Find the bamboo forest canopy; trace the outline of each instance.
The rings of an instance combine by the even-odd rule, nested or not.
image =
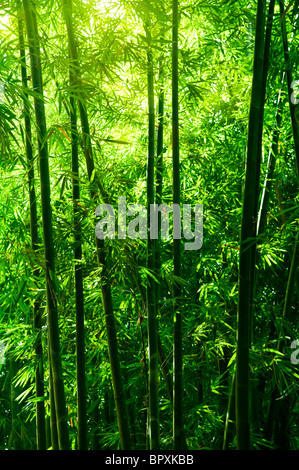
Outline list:
[[[14,0],[1,2],[0,29],[0,449],[53,450],[156,450],[299,449],[298,215],[299,141],[299,4],[297,0],[225,0],[163,1],[157,0]]]

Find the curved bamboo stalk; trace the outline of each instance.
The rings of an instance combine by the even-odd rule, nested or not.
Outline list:
[[[107,265],[106,254],[104,247],[104,241],[97,238],[95,240],[99,265],[102,267],[101,274],[101,285],[107,335],[109,358],[110,362],[114,394],[121,445],[121,449],[131,449],[131,444],[129,424],[127,407],[121,371],[115,322],[109,274]],[[80,113],[81,125],[83,137],[83,146],[90,185],[91,198],[95,201],[98,195],[97,192],[98,188],[103,198],[108,198],[95,170],[90,138],[89,123],[87,111],[84,101],[79,91],[76,97]],[[72,2],[69,0],[63,0],[63,7],[67,30],[72,69],[75,76],[78,88],[82,87],[75,36],[72,20]]]

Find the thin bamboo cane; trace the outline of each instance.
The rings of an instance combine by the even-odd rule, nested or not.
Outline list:
[[[239,264],[239,288],[237,322],[236,380],[236,421],[237,445],[239,450],[250,450],[249,401],[249,365],[251,300],[252,284],[252,262],[252,243],[255,243],[255,202],[257,187],[257,176],[259,137],[259,123],[262,100],[263,61],[264,43],[265,5],[265,1],[258,0],[257,15],[254,60],[254,64],[248,132],[248,139],[245,184],[241,230]]]
[[[131,443],[127,408],[120,363],[112,298],[106,255],[104,247],[104,240],[100,240],[96,237],[95,241],[99,265],[102,267],[101,274],[101,285],[105,318],[108,344],[108,348],[111,370],[114,394],[120,437],[121,446],[122,450],[131,448]],[[79,91],[76,97],[79,108],[83,138],[83,146],[90,185],[90,192],[92,200],[96,200],[98,196],[98,188],[106,203],[107,196],[95,170],[90,138],[89,123],[86,107],[83,99]],[[72,2],[69,0],[63,0],[63,7],[68,37],[70,55],[73,72],[77,78],[77,89],[82,88],[75,36],[72,20]]]
[[[181,301],[181,286],[179,280],[181,273],[181,239],[174,239],[173,242],[174,287],[173,291],[174,301],[174,355],[173,359],[174,363],[173,380],[173,428],[174,448],[178,450],[183,449],[185,444],[183,429],[183,407],[182,403],[183,399],[182,366],[183,366],[182,355],[182,324]],[[180,205],[180,162],[179,139],[179,97],[178,84],[179,80],[178,67],[178,44],[179,22],[179,7],[178,0],[173,0],[172,7],[172,147],[173,153],[172,157],[173,173],[173,203]]]
[[[157,329],[157,322],[156,313],[157,313],[155,292],[156,288],[155,281],[152,276],[149,276],[147,290],[147,312],[148,324],[149,386],[149,441],[150,449],[159,450],[159,405],[158,382],[158,356]],[[150,215],[151,205],[154,204],[154,180],[155,158],[155,116],[154,93],[153,57],[151,49],[148,52],[148,105],[149,111],[148,134],[148,153],[147,176],[147,215],[149,221]],[[147,267],[149,271],[153,272],[155,268],[155,262],[156,258],[155,251],[156,246],[155,241],[148,236],[147,243]],[[148,30],[146,34],[150,34]]]
[[[25,47],[23,29],[23,14],[20,10],[18,19],[19,41],[21,65],[21,70],[23,94],[24,116],[25,139],[26,153],[28,169],[28,182],[30,209],[30,223],[31,245],[33,252],[38,253],[41,243],[38,233],[38,226],[37,205],[35,187],[34,163],[32,142],[31,121],[28,102],[27,89],[28,85],[27,80],[27,70],[25,54]],[[36,406],[36,429],[37,451],[46,449],[45,409],[43,400],[44,394],[43,348],[41,338],[41,316],[40,299],[36,298],[34,303],[33,312],[33,326],[37,336],[35,344],[36,367],[35,378],[35,388],[37,401]],[[36,279],[41,278],[42,273],[40,268],[36,265],[33,269],[33,274]]]
[[[52,218],[48,151],[47,140],[46,119],[43,95],[43,88],[41,60],[36,18],[31,1],[29,0],[23,0],[23,4],[29,47],[30,56],[31,72],[34,95],[34,101],[37,130],[40,173],[41,197],[43,232],[43,238],[45,257],[46,285],[48,321],[49,354],[51,359],[51,363],[53,378],[53,384],[57,422],[57,427],[59,446],[59,450],[69,450],[69,442],[67,416],[60,349],[57,303],[57,295],[55,281],[55,258],[53,240]]]
[[[76,317],[76,372],[77,394],[78,439],[78,450],[87,450],[87,414],[86,391],[85,366],[85,337],[84,314],[84,295],[83,284],[82,263],[81,225],[80,218],[81,216],[78,204],[80,197],[79,170],[78,136],[77,123],[76,103],[74,97],[70,97],[71,140],[72,142],[72,180],[73,202],[74,226],[74,254],[75,264],[74,268],[75,274]],[[72,73],[70,73],[70,86],[72,87],[74,80]]]

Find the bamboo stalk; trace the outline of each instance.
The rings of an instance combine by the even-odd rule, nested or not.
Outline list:
[[[250,106],[245,184],[241,230],[239,264],[239,288],[237,322],[236,380],[236,421],[237,445],[239,450],[246,450],[250,449],[249,402],[249,362],[251,298],[253,275],[252,243],[255,243],[256,230],[255,215],[255,202],[257,187],[257,175],[259,140],[259,124],[262,101],[263,59],[264,45],[265,5],[264,0],[258,0],[257,14],[254,61],[251,102]]]
[[[280,0],[279,3],[280,7],[281,21],[281,26],[283,47],[284,53],[287,84],[289,100],[289,105],[292,127],[294,143],[296,162],[296,169],[297,179],[299,182],[299,131],[298,122],[296,114],[296,110],[299,106],[293,102],[292,97],[293,90],[292,89],[292,71],[290,67],[290,57],[286,27],[285,13],[284,8],[284,1]]]
[[[82,266],[82,253],[80,212],[78,204],[80,200],[79,167],[78,144],[77,116],[75,99],[71,96],[70,99],[71,138],[72,156],[72,181],[73,203],[74,227],[74,254],[75,264],[74,268],[75,274],[76,317],[76,372],[77,394],[78,439],[78,450],[87,450],[87,415],[86,392],[85,365],[85,337],[84,314],[84,296]],[[70,86],[74,85],[74,77],[70,72]]]
[[[182,334],[181,301],[181,287],[178,281],[181,275],[181,239],[173,239],[173,263],[174,285],[173,291],[174,301],[174,305],[173,309],[174,315],[174,352],[173,365],[174,369],[173,374],[173,429],[174,449],[179,450],[184,448],[183,417],[183,409],[182,405],[183,397],[182,370]],[[173,152],[172,156],[173,174],[173,203],[180,205],[180,163],[179,140],[179,98],[178,83],[179,79],[178,68],[178,43],[179,21],[178,0],[173,0],[172,7],[172,104],[172,148]]]
[[[41,244],[38,233],[38,226],[37,205],[35,187],[34,163],[32,141],[31,122],[30,115],[27,92],[28,83],[27,82],[27,70],[25,54],[25,47],[23,29],[23,18],[20,10],[18,20],[19,42],[21,65],[21,71],[23,94],[24,118],[25,138],[26,154],[28,170],[28,182],[30,210],[30,223],[31,245],[33,252],[37,254]],[[33,326],[37,336],[35,344],[36,367],[35,378],[35,386],[36,398],[43,398],[44,394],[43,349],[41,339],[41,316],[40,299],[36,298],[34,302],[33,313]],[[43,400],[37,400],[36,405],[36,430],[37,450],[46,450],[45,408]],[[41,270],[36,264],[33,269],[33,274],[36,279],[41,278]]]
[[[118,345],[113,306],[110,282],[105,249],[104,248],[104,240],[95,239],[97,254],[99,264],[102,268],[101,273],[101,286],[108,344],[108,349],[112,378],[113,387],[121,445],[122,450],[131,448],[131,443],[127,408],[119,357]],[[83,138],[83,145],[90,187],[90,192],[92,200],[96,200],[98,196],[98,189],[105,200],[107,196],[95,170],[90,138],[89,123],[86,107],[83,99],[79,92],[77,92],[76,100],[79,108]],[[82,87],[75,36],[72,20],[72,2],[69,0],[63,0],[63,7],[67,30],[72,69],[75,76],[78,90]]]
[[[257,261],[257,255],[256,251],[257,245],[258,223],[258,206],[260,198],[260,191],[259,187],[260,181],[260,173],[262,154],[263,135],[264,117],[264,109],[266,98],[266,90],[269,62],[269,58],[273,20],[274,14],[275,0],[270,0],[265,35],[263,55],[262,73],[261,82],[260,111],[258,125],[258,135],[256,163],[256,172],[254,208],[253,218],[254,222],[254,237],[256,237],[255,241],[252,245],[251,250],[251,258],[252,256],[251,267],[252,270],[251,279],[251,331],[254,314],[254,301],[256,285],[256,272],[255,268]]]
[[[69,442],[67,416],[60,350],[60,346],[57,305],[57,295],[55,281],[55,259],[53,239],[51,200],[49,168],[49,159],[47,141],[46,119],[43,94],[42,70],[38,35],[36,19],[32,4],[30,0],[23,0],[23,5],[29,46],[31,70],[33,89],[35,93],[34,97],[35,115],[36,119],[39,157],[43,234],[43,238],[45,257],[45,266],[46,282],[48,331],[49,347],[53,379],[58,438],[60,451],[69,449]]]
[[[148,340],[149,370],[149,441],[150,449],[159,450],[159,405],[158,382],[158,355],[156,305],[156,297],[155,293],[156,287],[153,277],[149,275],[148,280],[146,303],[147,303],[147,308]],[[151,205],[155,203],[154,190],[155,149],[155,117],[154,94],[154,86],[153,57],[150,44],[149,43],[148,60],[148,107],[149,111],[148,132],[148,152],[147,175],[147,216],[150,221],[150,211]],[[155,271],[156,257],[155,250],[156,246],[155,241],[148,236],[147,241],[147,267],[150,272]],[[147,34],[150,34],[147,27]]]

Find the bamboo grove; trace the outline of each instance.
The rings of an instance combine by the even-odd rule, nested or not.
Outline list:
[[[298,307],[299,278],[298,263],[299,93],[298,49],[299,3],[284,0],[164,2],[158,1],[18,0],[1,2],[0,123],[1,150],[0,171],[1,190],[0,261],[0,449],[107,450],[230,450],[299,449],[298,408],[299,358]],[[203,242],[199,249],[190,248],[176,224],[175,207],[190,207],[203,206]],[[99,219],[108,205],[119,209],[116,218],[117,234],[101,238],[96,235]],[[158,235],[151,236],[152,208],[163,204],[173,207],[167,219],[177,236],[162,237],[163,211],[158,213]],[[125,225],[142,206],[146,215],[134,227],[135,236],[145,224],[146,237],[127,237]],[[198,220],[195,211],[184,234],[195,234]],[[127,205],[125,221],[119,205],[125,200]]]

